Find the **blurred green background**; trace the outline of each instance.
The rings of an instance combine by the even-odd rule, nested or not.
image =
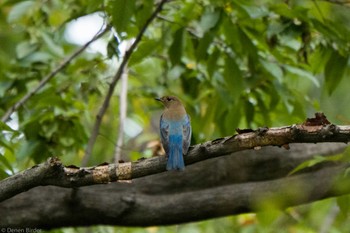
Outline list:
[[[268,0],[187,0],[166,2],[163,10],[148,28],[128,64],[127,106],[125,125],[123,134],[124,142],[121,148],[123,160],[135,160],[153,155],[158,139],[158,122],[162,107],[153,98],[164,95],[176,95],[181,98],[192,120],[193,135],[192,144],[234,134],[236,128],[255,128],[261,126],[274,127],[300,123],[317,111],[324,112],[331,122],[337,124],[350,124],[350,108],[348,108],[350,32],[350,5],[348,1]],[[11,116],[9,121],[1,123],[0,148],[0,175],[1,179],[41,162],[51,156],[57,156],[66,164],[80,165],[98,111],[105,97],[107,90],[127,47],[134,39],[155,8],[158,1],[124,0],[91,1],[87,0],[34,0],[30,1],[4,0],[0,2],[0,117],[23,96],[37,86],[40,80],[101,29],[107,25],[114,27],[60,72]],[[346,232],[350,229],[349,208],[349,197],[345,196],[285,210],[243,215],[175,226],[146,228],[92,227],[94,232],[258,232]],[[98,137],[87,165],[94,165],[104,162],[112,162],[118,136],[120,97],[123,88],[118,84],[107,112],[104,116]],[[57,232],[86,232],[83,228],[55,230]]]

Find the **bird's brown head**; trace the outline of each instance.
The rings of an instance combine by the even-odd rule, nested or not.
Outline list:
[[[175,106],[182,106],[181,102],[177,97],[173,96],[164,96],[160,98],[154,98],[158,101],[162,102],[165,107],[167,108]]]

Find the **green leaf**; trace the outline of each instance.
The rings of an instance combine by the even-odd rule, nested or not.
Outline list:
[[[259,211],[256,216],[258,220],[261,225],[262,226],[268,229],[268,227],[271,227],[281,214],[281,212],[273,201],[269,200],[270,201],[264,201],[267,203],[258,203],[263,207],[259,207],[265,211]],[[263,232],[267,232],[269,231],[265,231]]]
[[[61,136],[59,139],[59,141],[63,146],[68,147],[73,146],[75,142],[75,139],[73,137],[69,137]]]
[[[255,109],[253,104],[248,100],[246,102],[245,100],[244,107],[245,115],[247,123],[247,125],[249,128],[252,122],[253,122],[254,118]]]
[[[336,198],[337,202],[337,204],[341,212],[344,216],[349,216],[350,210],[350,204],[349,206],[350,200],[350,196],[348,195],[343,195],[345,196],[341,196]]]
[[[112,16],[112,21],[116,31],[121,35],[122,35],[122,33],[126,32],[131,22],[131,19],[134,13],[135,9],[135,0],[115,0],[111,2],[111,7],[110,12]]]
[[[222,119],[219,120],[223,122],[224,123],[220,124],[222,128],[221,130],[223,131],[224,135],[231,135],[235,133],[235,130],[238,126],[240,122],[241,116],[244,114],[242,113],[241,115],[241,107],[242,109],[241,103],[240,101],[236,101],[232,103],[231,102],[231,106],[228,106],[227,111],[224,112],[222,116]]]
[[[226,88],[229,90],[234,99],[238,99],[243,90],[243,79],[242,74],[235,60],[229,56],[226,56],[225,62],[224,73],[224,79],[227,86]]]
[[[35,44],[25,41],[17,45],[16,50],[17,57],[18,59],[22,59],[36,51],[39,47],[38,44]]]
[[[233,24],[229,18],[224,18],[222,25],[222,32],[228,44],[232,49],[232,50],[236,52],[234,53],[241,54],[243,53],[243,48],[241,42],[239,29],[237,25],[238,24]]]
[[[218,65],[217,65],[219,57],[220,57],[220,51],[217,49],[215,49],[213,53],[209,56],[207,64],[207,70],[209,77],[212,77],[214,73],[218,68]]]
[[[39,52],[39,51],[30,54],[24,58],[21,62],[22,62],[22,64],[34,63],[38,62],[43,63],[47,63],[53,58],[49,53],[45,52]]]
[[[174,39],[172,44],[169,49],[169,54],[170,60],[173,66],[174,65],[179,64],[181,61],[182,54],[184,41],[184,28],[180,28],[175,32],[173,37]]]
[[[0,167],[0,180],[4,179],[10,176],[8,175],[10,174],[8,174],[4,171],[5,170]]]
[[[199,44],[196,49],[195,53],[196,57],[199,61],[207,59],[208,53],[208,48],[213,40],[214,38],[212,34],[210,33],[206,33],[202,39],[200,39]]]
[[[264,68],[266,72],[270,73],[279,83],[282,83],[283,79],[283,72],[281,68],[278,64],[271,62],[266,61],[262,59],[259,59],[260,62]]]
[[[0,97],[4,97],[6,95],[6,91],[10,89],[12,86],[14,82],[15,81],[9,80],[3,80],[1,81],[0,90]]]
[[[298,6],[293,7],[289,7],[289,5],[284,3],[279,3],[281,4],[272,4],[270,8],[271,10],[280,15],[290,19],[300,19],[304,21],[308,21],[309,20],[308,15],[308,9],[304,7]]]
[[[292,170],[288,175],[291,175],[301,170],[306,168],[311,167],[322,162],[327,161],[327,158],[322,156],[316,155],[313,159],[309,160],[306,161],[302,163]]]
[[[339,54],[338,51],[333,51],[325,67],[324,73],[325,75],[325,84],[329,95],[331,95],[335,89],[339,84],[344,76],[347,65],[349,58],[350,57],[345,57]]]
[[[316,87],[318,87],[320,86],[319,82],[316,77],[309,72],[305,70],[295,67],[288,65],[284,65],[283,67],[289,72],[296,75],[296,76],[300,77],[304,77],[308,79],[313,82]]]
[[[20,145],[20,146],[19,150],[16,155],[17,159],[22,160],[29,158],[31,158],[36,154],[34,153],[41,151],[37,149],[40,147],[40,142],[37,140],[28,140],[24,142]]]
[[[17,21],[18,21],[28,13],[33,6],[35,6],[35,1],[23,1],[13,6],[9,14],[7,19],[9,23],[14,23]]]
[[[268,109],[266,105],[266,104],[263,99],[260,99],[266,95],[261,89],[254,90],[252,94],[255,96],[257,102],[256,106],[258,107],[259,111],[262,116],[264,120],[263,124],[267,126],[270,126],[271,124],[271,120],[269,116],[269,111],[273,110],[272,109]],[[254,109],[254,111],[257,111],[257,109]]]
[[[41,125],[40,136],[42,136],[46,138],[51,138],[55,133],[59,132],[59,126],[58,122],[50,121],[48,123],[44,124]]]
[[[6,140],[0,139],[0,146],[4,147],[2,148],[6,148],[10,151],[13,152],[13,148],[11,146]]]
[[[17,131],[13,129],[5,123],[1,121],[0,122],[0,131],[4,131],[17,132]]]
[[[107,54],[108,58],[112,58],[114,55],[118,58],[120,57],[120,53],[119,46],[120,45],[119,41],[117,37],[113,36],[110,40],[107,46]]]
[[[55,42],[54,41],[48,33],[43,32],[41,35],[50,52],[57,56],[62,57],[64,56],[64,52],[62,47]]]
[[[218,23],[220,16],[220,12],[218,11],[213,11],[212,9],[208,8],[206,8],[205,11],[200,20],[200,22],[199,24],[204,33],[205,32],[216,26],[217,22]]]
[[[152,13],[153,7],[153,1],[141,1],[137,3],[136,16],[136,23],[138,27],[139,28],[143,27],[147,19],[149,18]]]
[[[9,169],[13,174],[14,172],[14,171],[11,165],[7,159],[6,158],[6,157],[1,154],[0,155],[0,163],[2,163],[6,169]]]

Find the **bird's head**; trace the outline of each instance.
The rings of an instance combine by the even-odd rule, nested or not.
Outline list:
[[[182,106],[181,102],[180,101],[177,97],[173,96],[164,96],[160,98],[156,98],[154,99],[163,103],[163,104],[166,108],[178,106]]]

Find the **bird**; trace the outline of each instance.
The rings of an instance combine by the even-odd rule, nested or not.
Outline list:
[[[165,108],[160,118],[160,136],[162,144],[168,158],[166,170],[184,170],[185,167],[183,155],[187,154],[190,144],[192,131],[191,127],[190,118],[185,109],[178,97],[172,96],[163,96],[163,97],[155,99],[163,104]]]

